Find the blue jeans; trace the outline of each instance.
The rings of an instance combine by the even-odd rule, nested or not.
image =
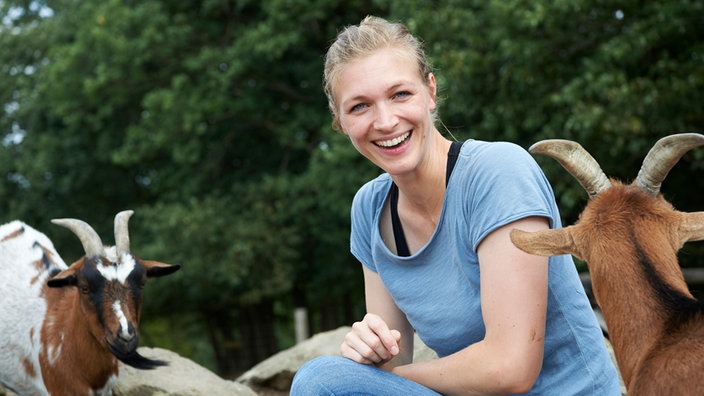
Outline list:
[[[440,394],[415,382],[369,365],[360,364],[339,356],[322,356],[309,361],[298,370],[293,380],[290,396],[345,396],[360,396],[364,395],[377,396],[439,396]]]

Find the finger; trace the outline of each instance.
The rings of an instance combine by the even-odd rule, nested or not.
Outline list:
[[[398,330],[394,329],[390,330],[391,334],[394,339],[396,343],[396,347],[390,349],[393,355],[397,355],[400,351],[400,346],[401,334]]]
[[[352,330],[346,337],[347,344],[354,349],[364,357],[375,363],[377,363],[387,359],[392,356],[386,348],[377,334],[369,328],[367,323],[363,322],[357,322],[352,325]]]
[[[343,356],[360,363],[371,364],[377,363],[383,361],[383,357],[378,354],[370,345],[359,336],[360,329],[366,325],[359,323],[352,326],[358,330],[353,330],[347,333],[341,346],[341,352]]]
[[[349,346],[346,342],[343,342],[340,347],[340,351],[342,356],[358,363],[371,365],[375,363],[368,359],[363,356],[353,348]]]
[[[377,348],[373,348],[379,353],[381,348],[390,355],[383,354],[384,359],[387,359],[398,354],[399,352],[399,343],[401,334],[396,330],[391,330],[386,323],[379,317],[369,313],[364,319],[364,321],[380,340],[382,345]]]
[[[392,329],[391,332],[392,336],[393,336],[397,343],[399,343],[401,339],[401,334],[398,330]]]

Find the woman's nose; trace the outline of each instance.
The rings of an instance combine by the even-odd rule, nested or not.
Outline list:
[[[378,130],[389,130],[394,128],[398,121],[398,118],[395,114],[390,106],[386,104],[378,104],[375,109],[374,128]]]

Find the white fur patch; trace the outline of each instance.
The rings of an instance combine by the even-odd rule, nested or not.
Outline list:
[[[116,385],[117,381],[117,376],[113,375],[111,375],[107,381],[104,387],[101,388],[90,392],[91,395],[100,396],[110,396],[113,394],[112,390],[115,385]]]
[[[115,264],[106,266],[104,265],[98,265],[97,270],[102,274],[104,278],[110,281],[117,281],[124,285],[127,278],[134,268],[135,268],[136,264],[133,257],[129,255],[123,254],[120,258],[119,262],[115,260]]]
[[[63,331],[60,336],[59,342],[56,344],[49,344],[47,349],[48,361],[50,365],[55,365],[61,354],[64,337]]]
[[[63,270],[68,268],[54,248],[52,243],[46,236],[20,221],[14,221],[0,226],[0,303],[0,377],[0,381],[15,389],[18,394],[46,394],[39,363],[39,356],[45,347],[41,342],[41,331],[48,305],[44,299],[43,290],[51,270]],[[54,356],[62,352],[56,346],[49,354]],[[50,260],[47,267],[45,259]]]
[[[128,322],[126,316],[123,311],[121,306],[121,302],[117,299],[112,306],[113,310],[119,321],[122,330],[122,334],[127,338],[129,337],[129,331]]]

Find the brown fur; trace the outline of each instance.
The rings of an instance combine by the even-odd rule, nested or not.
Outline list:
[[[88,395],[95,391],[105,389],[118,373],[118,359],[110,350],[109,345],[118,345],[125,350],[136,350],[139,337],[138,332],[141,295],[137,300],[130,288],[115,281],[105,282],[99,302],[101,313],[96,310],[95,302],[88,292],[89,285],[85,275],[85,266],[95,266],[96,259],[91,260],[83,258],[60,273],[57,278],[71,276],[77,277],[76,285],[55,288],[45,287],[48,305],[47,312],[41,331],[41,340],[44,347],[39,357],[43,380],[50,394],[55,395]],[[112,308],[113,301],[120,301],[128,323],[134,338],[125,342],[120,334],[120,323]],[[135,257],[140,267],[146,267],[142,274],[140,286],[147,280],[147,269],[158,266],[173,267],[166,264],[150,261],[142,261]],[[99,265],[113,265],[104,258],[99,258]],[[163,362],[155,362],[157,366]]]
[[[5,236],[0,242],[6,241],[11,239],[16,238],[24,233],[24,228],[19,228],[19,229],[12,233]]]
[[[110,353],[104,340],[105,332],[97,318],[97,313],[86,294],[81,293],[80,287],[46,288],[48,306],[46,318],[42,327],[41,336],[42,343],[45,347],[40,355],[40,364],[45,385],[51,395],[88,395],[92,390],[103,388],[111,376],[116,376],[118,372],[117,359]],[[83,259],[70,266],[78,273],[82,267]],[[58,357],[56,357],[56,350],[61,347]],[[50,356],[52,350],[54,355]]]
[[[0,305],[4,320],[0,320],[0,368],[3,372],[3,385],[23,395],[109,395],[118,371],[118,360],[137,369],[151,369],[168,363],[146,358],[138,353],[139,334],[138,329],[143,287],[148,278],[168,275],[178,270],[180,266],[139,259],[130,253],[127,232],[127,221],[131,211],[122,211],[115,217],[115,232],[116,246],[104,247],[90,226],[76,219],[56,219],[55,223],[70,229],[79,237],[87,255],[67,267],[46,236],[20,221],[0,225],[2,249],[0,272],[5,280]]]
[[[677,260],[677,252],[687,240],[702,239],[701,231],[691,231],[691,223],[702,220],[701,213],[689,214],[676,211],[661,195],[653,196],[634,184],[626,186],[612,179],[610,188],[591,199],[575,225],[561,229],[535,233],[512,230],[511,238],[516,246],[528,252],[541,255],[572,254],[586,261],[591,277],[595,298],[602,309],[621,374],[629,393],[635,395],[699,395],[704,387],[704,304],[694,298],[688,289]]]

